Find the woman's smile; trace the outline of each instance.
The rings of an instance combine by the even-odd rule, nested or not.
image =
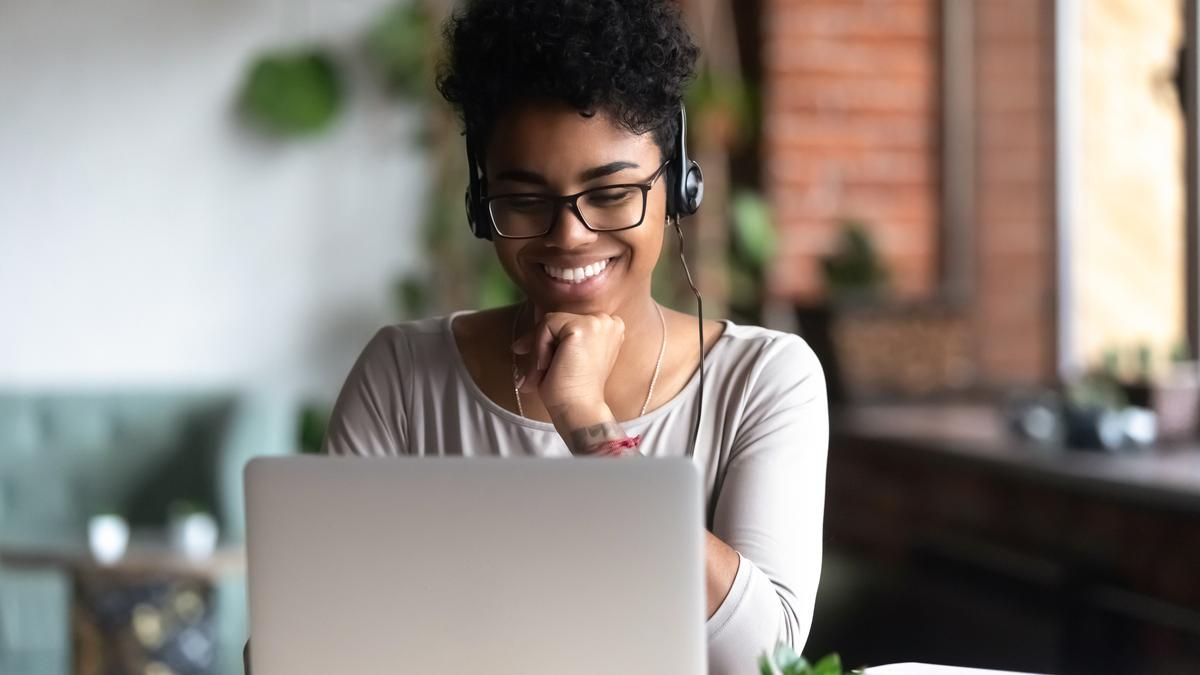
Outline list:
[[[566,301],[595,297],[602,293],[616,274],[624,256],[619,255],[611,257],[595,257],[560,260],[549,259],[532,263],[534,270],[530,280],[543,287],[546,297]]]

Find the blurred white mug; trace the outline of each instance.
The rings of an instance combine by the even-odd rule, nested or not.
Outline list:
[[[215,550],[219,532],[218,527],[213,517],[207,513],[201,512],[193,512],[173,517],[170,522],[170,537],[173,547],[184,554],[188,559],[196,561],[206,559],[212,556]]]
[[[121,516],[112,514],[99,514],[90,518],[88,525],[88,537],[90,550],[96,561],[103,565],[110,565],[115,563],[123,557],[126,551],[130,536],[129,524]]]

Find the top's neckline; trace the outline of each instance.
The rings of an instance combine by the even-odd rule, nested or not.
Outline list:
[[[446,315],[443,324],[443,332],[457,372],[466,385],[468,393],[485,408],[497,416],[511,423],[544,431],[556,431],[552,423],[531,419],[517,414],[498,404],[485,394],[475,381],[468,369],[455,339],[453,331],[453,321],[459,316],[475,313],[475,310],[461,310]],[[643,415],[619,422],[623,425],[638,426],[651,423],[656,419],[669,413],[690,398],[692,393],[699,385],[699,369],[697,369],[683,388],[668,401]],[[731,320],[723,319],[724,330],[706,354],[705,358],[706,364],[726,340],[735,324]]]

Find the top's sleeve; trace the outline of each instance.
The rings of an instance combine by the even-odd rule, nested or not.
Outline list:
[[[729,594],[707,624],[711,675],[731,675],[754,672],[759,656],[783,641],[800,653],[808,637],[821,568],[823,515],[828,444],[828,409],[823,372],[815,355],[804,341],[793,335],[778,335],[764,348],[743,385],[745,406],[732,446],[713,517],[713,533],[740,554],[739,568]]]
[[[411,355],[408,340],[400,327],[390,326],[379,330],[366,346],[345,380],[331,415],[323,446],[323,453],[334,455],[379,456],[408,454],[406,394],[403,382],[410,373]]]

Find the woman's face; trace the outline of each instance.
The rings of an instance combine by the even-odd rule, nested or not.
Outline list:
[[[553,214],[553,227],[544,236],[528,239],[493,239],[498,256],[508,275],[541,310],[577,313],[617,313],[619,309],[650,295],[652,272],[660,254],[666,217],[666,175],[659,176],[647,196],[644,217],[640,226],[617,232],[596,232],[588,229],[566,204]],[[607,185],[647,182],[662,165],[662,153],[650,134],[635,134],[615,124],[601,111],[588,118],[565,104],[538,102],[515,107],[498,120],[487,148],[486,163],[489,196],[517,193],[564,195]],[[592,203],[596,209],[608,208],[600,195]],[[641,200],[636,190],[631,198]]]

